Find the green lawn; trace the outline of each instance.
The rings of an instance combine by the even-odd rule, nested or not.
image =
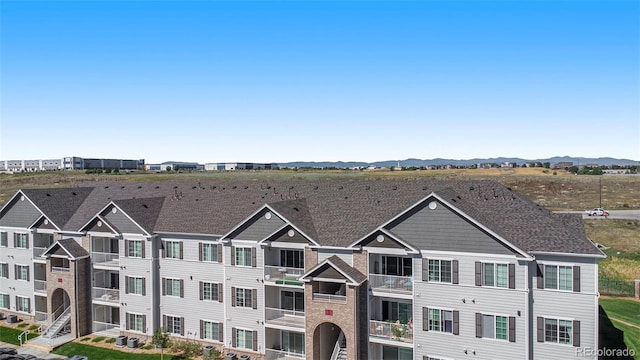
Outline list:
[[[640,327],[640,302],[621,298],[602,298],[599,302],[602,310],[600,320],[600,348],[605,347],[609,349],[622,349],[626,348],[633,349],[635,353],[635,359],[640,360],[640,328],[629,326],[614,319],[619,319],[628,323],[634,324]]]
[[[17,329],[1,326],[0,327],[0,341],[16,345],[20,345],[18,338],[19,335],[26,330],[22,329]],[[28,335],[29,340],[38,336],[38,335],[32,333]]]
[[[72,342],[63,345],[55,349],[53,353],[70,357],[74,355],[82,355],[87,356],[89,360],[159,360],[162,356],[159,354],[147,354],[123,352],[115,350],[108,349]],[[165,354],[163,359],[170,360],[183,360],[187,358]]]

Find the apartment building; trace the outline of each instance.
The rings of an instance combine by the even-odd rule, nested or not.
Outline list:
[[[62,189],[21,189],[0,209],[0,312],[43,323],[47,329],[43,338],[70,339],[97,331],[149,340],[156,328],[165,327],[174,338],[198,341],[222,350],[261,359],[512,359],[571,358],[582,348],[598,346],[598,260],[605,256],[586,236],[580,215],[553,213],[529,201],[511,189],[492,181],[383,180],[277,180],[159,183],[103,182]]]

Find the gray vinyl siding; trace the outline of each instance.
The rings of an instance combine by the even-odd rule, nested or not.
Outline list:
[[[232,239],[259,241],[262,240],[273,233],[284,225],[284,221],[274,214],[272,213],[271,219],[266,219],[264,215],[265,211],[255,216],[234,233]]]
[[[431,250],[478,253],[503,254],[507,255],[512,254],[510,250],[489,235],[443,205],[439,202],[436,209],[431,209],[427,206],[394,222],[389,230],[399,238],[421,250]]]
[[[7,232],[7,243],[8,247],[0,247],[2,256],[1,260],[7,264],[9,277],[0,279],[0,291],[10,295],[10,306],[12,311],[16,311],[16,306],[15,295],[19,296],[31,298],[31,311],[33,314],[34,308],[34,286],[33,245],[33,235],[28,230],[20,231],[16,231],[4,229],[0,229],[0,231]],[[28,243],[29,249],[14,248],[14,233],[27,233],[29,238]],[[15,279],[15,265],[23,265],[29,267],[29,281]]]
[[[221,302],[200,300],[200,281],[219,283],[222,287],[225,279],[224,272],[224,265],[220,263],[199,261],[199,245],[201,241],[195,238],[185,239],[165,237],[161,240],[182,241],[183,253],[183,259],[176,259],[160,258],[160,278],[179,278],[183,280],[183,288],[184,298],[160,295],[160,313],[184,317],[185,334],[196,334],[196,338],[200,338],[200,319],[223,321],[225,312],[226,301]]]
[[[27,200],[26,195],[24,200],[20,200],[22,195],[18,193],[12,204],[7,206],[4,213],[0,216],[0,226],[6,226],[22,228],[27,228],[33,224],[41,215],[40,211]]]
[[[458,260],[459,272],[459,284],[451,284],[431,283],[422,281],[421,260],[414,261],[414,300],[413,304],[414,336],[414,358],[421,359],[423,355],[438,356],[446,358],[461,358],[464,349],[475,350],[477,359],[526,359],[526,334],[527,320],[526,313],[527,293],[525,289],[527,263],[518,263],[515,257],[511,259],[500,257],[485,257],[445,254],[423,253],[423,257],[437,259]],[[515,264],[516,289],[475,286],[475,261]],[[493,339],[475,338],[475,313],[515,317],[516,325],[515,342]],[[459,335],[435,332],[423,331],[423,311],[424,307],[459,311]]]
[[[105,219],[117,229],[120,233],[133,234],[144,234],[143,230],[128,218],[122,211],[118,210],[115,214],[109,210],[105,215]]]
[[[224,333],[226,346],[230,346],[232,338],[232,328],[240,328],[258,331],[258,345],[259,351],[264,352],[264,346],[265,342],[264,333],[264,297],[264,284],[261,280],[265,277],[263,268],[264,260],[264,254],[262,248],[254,244],[257,249],[257,267],[247,267],[231,266],[230,258],[231,254],[231,246],[225,246],[224,251],[226,280],[224,291],[224,300],[226,311],[226,317]],[[257,289],[257,304],[256,309],[231,306],[232,302],[232,287],[240,287],[244,288]],[[237,246],[249,246],[248,243],[241,243]]]
[[[137,313],[146,315],[146,334],[152,335],[154,330],[154,314],[153,309],[155,309],[154,290],[158,288],[160,284],[154,284],[153,277],[152,241],[143,240],[145,254],[145,258],[133,258],[124,256],[126,250],[124,244],[124,240],[120,240],[119,245],[121,269],[119,273],[120,289],[120,301],[123,305],[120,308],[120,324],[126,324],[126,313]],[[125,293],[126,276],[131,277],[142,277],[146,278],[145,285],[145,296]],[[133,241],[138,239],[129,239]]]
[[[348,250],[343,251],[334,249],[330,249],[324,250],[319,248],[317,252],[318,254],[318,264],[329,258],[334,255],[338,256],[341,259],[351,266],[353,266],[353,252]]]

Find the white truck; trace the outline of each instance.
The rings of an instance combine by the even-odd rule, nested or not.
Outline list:
[[[589,216],[603,216],[607,217],[609,214],[610,213],[606,210],[602,208],[596,208],[589,210],[585,210],[585,213]]]

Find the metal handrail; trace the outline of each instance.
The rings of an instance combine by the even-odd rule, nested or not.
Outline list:
[[[64,316],[68,313],[70,313],[71,307],[72,306],[68,306],[60,315],[56,317],[55,314],[63,305],[60,305],[52,314],[50,324],[48,320],[48,325],[44,331],[42,332],[42,336],[45,337],[50,337],[48,333],[47,335],[46,333],[53,324],[60,318]]]
[[[27,335],[25,336],[25,340],[24,342],[28,341],[28,336],[29,332],[28,330],[24,330],[18,337],[19,342],[21,347],[23,343],[22,338],[23,335]]]
[[[51,313],[51,316],[47,316],[47,321],[38,328],[38,332],[42,333],[51,326],[56,319],[55,315],[62,307],[63,309],[64,304],[62,304]]]
[[[331,356],[331,360],[336,360],[339,352],[341,348],[340,344],[341,344],[344,339],[344,334],[345,333],[341,332],[338,338],[334,347],[334,349]]]

